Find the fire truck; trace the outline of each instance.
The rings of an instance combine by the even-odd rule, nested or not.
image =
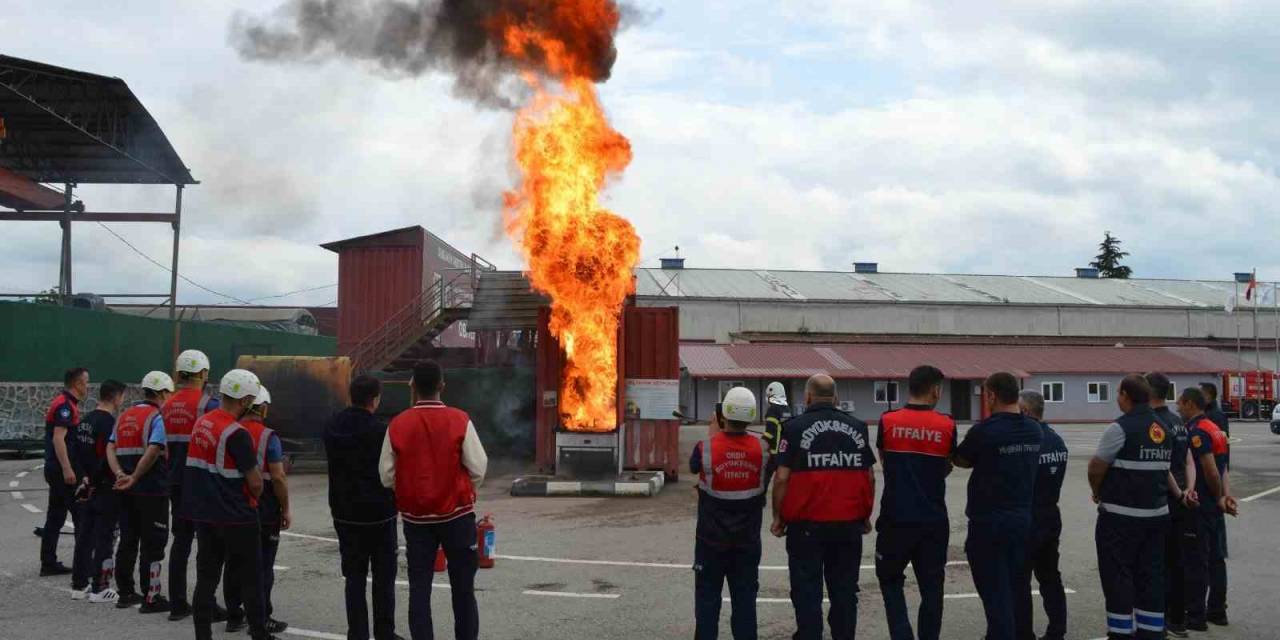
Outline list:
[[[1251,421],[1270,419],[1277,402],[1277,377],[1274,371],[1229,371],[1222,374],[1221,389],[1221,408],[1230,417]]]

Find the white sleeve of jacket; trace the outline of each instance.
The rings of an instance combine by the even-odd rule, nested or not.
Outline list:
[[[474,486],[478,488],[483,482],[487,468],[487,456],[473,423],[469,421],[462,446],[462,463],[468,471]]]
[[[390,430],[389,428],[384,439],[379,462],[379,471],[382,484],[387,488],[394,489],[395,485],[396,457],[395,452],[390,441]]]

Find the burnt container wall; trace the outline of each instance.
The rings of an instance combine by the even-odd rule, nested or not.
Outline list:
[[[555,432],[558,425],[558,410],[559,382],[561,375],[562,351],[559,343],[549,330],[550,308],[539,309],[535,351],[535,460],[540,473],[549,474],[554,472],[555,460]]]
[[[677,307],[641,307],[629,306],[625,309],[623,327],[623,348],[620,359],[622,374],[618,378],[623,385],[626,379],[655,379],[678,380],[680,376],[679,351],[679,320]],[[629,469],[664,472],[669,480],[678,480],[679,458],[679,421],[672,416],[669,420],[628,420],[625,428],[624,465]]]
[[[383,325],[394,314],[415,298],[423,289],[423,250],[421,246],[400,245],[396,246],[357,246],[342,249],[339,260],[339,297],[338,344],[339,353],[347,355],[369,334]]]

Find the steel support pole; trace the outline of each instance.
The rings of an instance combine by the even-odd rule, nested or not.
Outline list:
[[[174,219],[172,223],[173,234],[171,272],[169,298],[169,318],[173,325],[174,330],[173,339],[173,357],[175,361],[180,350],[180,323],[176,316],[176,301],[179,266],[179,256],[183,185],[176,185],[174,212]]]
[[[62,232],[60,259],[59,293],[62,305],[68,305],[73,292],[72,273],[72,246],[70,214],[73,196],[73,185],[69,182],[64,184],[64,205],[60,220]]]

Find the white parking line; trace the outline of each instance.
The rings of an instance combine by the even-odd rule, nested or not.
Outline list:
[[[16,500],[24,500],[25,496],[23,492],[15,491],[11,493],[12,498]]]
[[[35,514],[42,513],[42,510],[35,506],[29,503],[22,503],[22,507],[28,511]]]
[[[15,477],[20,479],[25,477],[27,476],[29,472],[25,471],[24,471],[17,473]]]
[[[957,593],[955,594],[946,594],[942,597],[947,600],[977,599],[981,596],[977,593]],[[756,599],[757,603],[768,604],[788,604],[792,602],[789,598],[763,597]],[[1075,594],[1076,591],[1069,589],[1064,589],[1064,593],[1069,594]],[[1041,595],[1038,590],[1032,590],[1031,594],[1035,596]],[[731,602],[731,598],[725,597],[722,602]],[[830,603],[829,599],[824,598],[823,603]]]
[[[10,481],[8,486],[12,488],[17,487],[19,486],[20,482],[16,480],[12,481]]]
[[[1241,502],[1250,502],[1258,499],[1275,493],[1280,492],[1280,486],[1278,486],[1259,493],[1242,499]]]
[[[273,570],[282,572],[287,571],[291,568],[287,566],[276,565],[273,565]]]
[[[445,584],[432,582],[433,589],[434,588],[451,589],[451,584]],[[409,582],[406,580],[397,580],[396,584],[400,586],[409,586]]]
[[[526,590],[522,592],[523,595],[568,598],[597,599],[617,599],[621,597],[621,594],[579,593],[546,591],[537,590]]]
[[[324,640],[346,640],[346,635],[335,634],[326,632],[309,630],[290,627],[281,633],[302,637]]]

